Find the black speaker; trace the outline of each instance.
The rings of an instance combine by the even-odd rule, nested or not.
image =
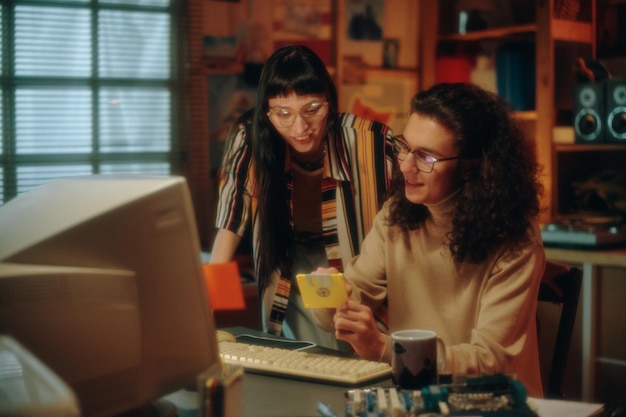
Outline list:
[[[610,79],[606,81],[605,97],[606,131],[606,141],[612,143],[621,143],[626,144],[626,79]]]
[[[580,83],[575,85],[574,90],[574,104],[573,102],[574,118],[575,143],[601,143],[605,141],[604,106],[604,83]]]

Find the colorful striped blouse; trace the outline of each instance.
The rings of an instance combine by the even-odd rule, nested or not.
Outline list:
[[[343,266],[359,253],[361,244],[384,201],[389,184],[394,161],[391,129],[385,124],[342,112],[338,120],[340,134],[328,140],[322,184],[322,221],[324,244],[329,265],[343,272]],[[242,123],[233,138],[234,142],[230,148],[235,159],[230,172],[224,174],[220,183],[220,196],[217,210],[216,227],[227,229],[243,237],[247,227],[255,224],[258,197],[255,191],[254,171],[251,166],[252,151],[251,142]],[[276,271],[262,297],[263,330],[280,335],[287,305],[292,277],[283,277]],[[285,162],[289,204],[293,211],[292,193],[293,183],[289,170],[289,153]],[[252,244],[254,264],[258,265],[257,229],[253,227]],[[290,222],[293,229],[293,214]]]

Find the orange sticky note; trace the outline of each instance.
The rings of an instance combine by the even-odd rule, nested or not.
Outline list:
[[[203,265],[205,280],[212,309],[215,311],[220,310],[239,310],[245,308],[245,304],[238,266],[235,260],[227,263],[204,263]]]

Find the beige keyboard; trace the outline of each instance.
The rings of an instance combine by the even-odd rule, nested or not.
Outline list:
[[[262,346],[239,342],[221,341],[219,345],[220,355],[223,362],[242,366],[245,371],[276,376],[349,386],[361,385],[370,382],[383,379],[391,375],[391,368],[389,364],[355,358],[328,355],[304,351]]]

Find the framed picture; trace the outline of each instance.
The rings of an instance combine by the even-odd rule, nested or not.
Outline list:
[[[417,76],[414,70],[397,70],[391,77],[388,71],[369,69],[366,78],[362,84],[345,84],[342,88],[342,93],[340,99],[340,107],[346,111],[357,115],[379,121],[388,125],[396,135],[403,131],[408,117],[411,100],[413,96],[417,91]]]
[[[398,68],[398,63],[399,40],[397,39],[384,39],[383,44],[383,68]]]

